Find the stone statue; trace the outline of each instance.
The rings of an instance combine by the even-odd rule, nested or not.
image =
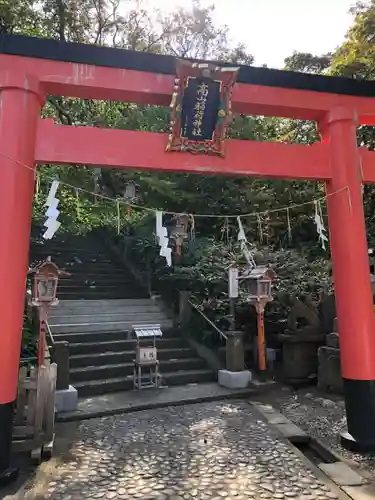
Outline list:
[[[320,320],[318,311],[310,296],[307,296],[305,300],[303,301],[297,298],[295,299],[292,307],[289,313],[287,321],[288,329],[285,333],[293,334],[316,335],[320,333]]]
[[[285,382],[297,387],[301,384],[309,383],[316,379],[318,362],[317,357],[318,348],[324,341],[324,334],[321,330],[321,324],[317,308],[309,296],[305,300],[295,299],[292,307],[288,316],[288,327],[284,334],[279,334],[279,338],[282,344],[282,365],[283,377]]]

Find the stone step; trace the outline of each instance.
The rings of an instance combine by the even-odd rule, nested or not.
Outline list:
[[[133,350],[118,352],[107,352],[91,354],[76,355],[70,356],[70,367],[75,368],[89,366],[97,366],[113,364],[130,363],[133,361],[135,354],[134,348]],[[158,349],[158,359],[161,360],[180,359],[193,358],[195,355],[195,351],[188,347],[187,348],[173,349]]]
[[[112,267],[110,269],[106,268],[92,268],[88,269],[84,267],[80,266],[75,267],[69,266],[59,266],[71,275],[60,279],[63,281],[68,280],[72,278],[78,278],[80,279],[84,276],[90,276],[92,280],[96,277],[102,278],[119,275],[128,278],[134,279],[132,274],[128,271],[122,268]]]
[[[72,322],[72,318],[66,319],[69,322],[57,324],[51,323],[50,327],[53,335],[60,333],[71,334],[77,333],[94,332],[128,331],[131,330],[134,324],[153,324],[155,323],[160,324],[162,330],[174,327],[173,326],[173,322],[164,316],[156,318],[151,315],[151,317],[144,315],[142,316],[134,316],[133,319],[129,318],[127,320],[109,321],[100,321],[96,322],[94,317],[91,322],[84,323]]]
[[[119,392],[125,390],[131,390],[133,387],[133,376],[132,375],[125,377],[119,377],[115,378],[81,382],[77,382],[75,386],[80,397],[85,397],[115,392]],[[173,372],[162,374],[163,385],[171,386],[175,386],[199,383],[210,382],[217,380],[217,374],[207,368],[203,370],[198,370],[177,372]]]
[[[127,330],[117,330],[85,332],[67,333],[58,333],[53,335],[55,341],[66,341],[71,344],[88,342],[91,343],[106,342],[122,340],[136,340],[132,337],[131,327]],[[163,336],[162,338],[168,338],[177,337],[175,329],[171,328],[162,328]]]
[[[79,295],[84,297],[88,293],[92,294],[96,292],[99,294],[107,293],[111,294],[115,294],[126,295],[130,294],[136,296],[137,293],[143,295],[144,293],[142,290],[131,284],[124,284],[116,283],[112,284],[108,283],[109,284],[100,284],[92,285],[84,284],[73,286],[58,287],[57,295],[58,297],[62,295],[71,294]]]
[[[69,347],[70,355],[79,355],[109,352],[117,352],[133,350],[135,349],[136,342],[133,340],[115,340],[117,341],[95,342],[72,342]],[[188,347],[187,341],[181,338],[175,337],[170,338],[161,338],[156,341],[156,345],[158,349],[175,349]]]
[[[74,274],[70,277],[65,277],[59,280],[58,286],[60,290],[61,287],[87,286],[93,284],[105,285],[109,284],[109,285],[118,283],[122,285],[127,284],[125,285],[132,286],[137,285],[133,276],[122,273],[120,274],[109,274],[97,275],[99,274],[88,275],[83,273],[79,275]]]
[[[42,225],[36,232],[32,231],[33,239],[33,245],[47,246],[51,246],[64,244],[64,246],[70,246],[75,245],[76,249],[77,248],[85,247],[87,243],[94,243],[100,247],[106,247],[106,241],[100,236],[102,235],[92,234],[92,233],[83,235],[62,233],[56,233],[53,239],[49,240],[42,239],[42,235],[45,229]]]
[[[116,331],[101,331],[87,332],[65,333],[53,333],[54,341],[65,341],[72,345],[79,343],[96,343],[128,340],[129,336],[131,332],[122,330]]]
[[[88,263],[76,264],[72,265],[68,262],[60,263],[54,261],[58,266],[68,272],[73,276],[80,274],[80,275],[85,274],[97,275],[109,273],[114,274],[126,275],[130,276],[131,274],[122,267],[113,263],[109,264],[105,263]]]
[[[30,245],[31,249],[35,251],[47,250],[52,251],[88,252],[92,254],[101,253],[107,253],[107,247],[105,243],[103,244],[102,242],[95,239],[87,239],[79,241],[77,240],[62,240],[54,239],[49,241],[43,240],[36,241],[35,238]]]
[[[137,285],[133,281],[127,280],[117,281],[111,282],[109,279],[107,282],[93,283],[85,283],[81,281],[80,283],[76,284],[65,282],[59,282],[58,287],[58,293],[66,293],[70,291],[74,292],[78,292],[86,290],[105,289],[111,291],[131,289],[137,288]]]
[[[125,306],[118,305],[105,307],[106,306],[94,306],[96,305],[85,306],[85,301],[78,301],[78,305],[75,307],[69,306],[62,306],[60,302],[57,306],[50,309],[48,316],[49,323],[51,323],[53,318],[64,316],[62,317],[67,317],[79,315],[89,315],[92,317],[93,314],[100,315],[106,314],[114,316],[120,314],[133,314],[135,315],[151,313],[159,313],[161,312],[160,308],[153,304],[149,305]]]
[[[58,332],[55,327],[59,328],[60,326],[69,325],[69,326],[81,324],[85,325],[90,324],[109,324],[113,323],[140,324],[157,324],[165,320],[166,321],[169,319],[164,312],[156,311],[146,313],[141,311],[133,312],[110,311],[106,312],[94,312],[87,314],[87,310],[85,314],[72,314],[68,317],[60,313],[49,316],[48,322],[53,332]],[[106,327],[104,331],[108,330]]]
[[[83,261],[87,260],[104,261],[112,262],[113,260],[112,256],[106,252],[95,253],[95,252],[84,250],[76,252],[68,249],[60,248],[61,249],[41,248],[43,247],[37,248],[33,247],[30,251],[30,259],[44,259],[50,256],[53,261],[69,261],[67,260],[77,261],[78,260]]]
[[[82,382],[86,381],[90,382],[94,380],[111,379],[119,377],[125,377],[133,374],[134,366],[133,362],[128,363],[114,364],[98,366],[89,366],[70,369],[70,380],[73,386],[74,386],[76,382]],[[160,363],[160,372],[162,373],[186,371],[191,371],[205,369],[206,365],[203,359],[195,357],[196,358],[192,358],[169,360],[162,360]]]
[[[61,266],[77,267],[77,269],[83,266],[93,268],[97,267],[110,268],[126,269],[125,265],[121,263],[121,261],[112,258],[111,256],[101,257],[100,258],[96,257],[85,256],[84,254],[75,256],[65,255],[56,256],[52,254],[53,255],[36,255],[32,253],[29,255],[33,258],[44,259],[49,256],[51,256],[52,261]]]
[[[78,266],[82,264],[89,263],[96,263],[112,265],[115,263],[118,264],[118,262],[106,254],[101,255],[93,254],[91,255],[86,252],[77,253],[73,253],[62,251],[32,251],[30,254],[31,259],[39,260],[43,260],[50,256],[53,262],[59,265],[69,264]]]
[[[119,307],[126,306],[124,307],[137,306],[147,306],[151,304],[154,305],[155,301],[148,297],[143,298],[134,298],[104,299],[94,300],[90,299],[78,301],[76,300],[60,300],[59,305],[54,308],[56,310],[60,307],[69,307],[73,308],[78,307],[86,307],[105,308],[117,306]]]
[[[102,290],[86,290],[80,293],[74,292],[62,292],[57,294],[59,300],[95,300],[112,299],[143,298],[147,298],[147,293],[140,290],[136,290],[126,289],[122,291],[107,291],[104,289]]]
[[[52,254],[58,257],[63,257],[68,256],[81,258],[86,256],[90,258],[102,259],[108,259],[112,257],[107,250],[102,248],[100,249],[93,249],[91,245],[86,248],[77,248],[68,246],[64,246],[64,243],[59,245],[52,246],[44,245],[32,245],[30,252],[31,255],[43,255]],[[94,242],[93,246],[96,246]]]

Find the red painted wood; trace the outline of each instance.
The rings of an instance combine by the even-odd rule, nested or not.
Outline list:
[[[354,111],[346,108],[336,108],[330,113],[322,131],[325,143],[330,149],[330,159],[332,167],[332,179],[327,182],[327,194],[336,193],[327,198],[331,250],[333,262],[333,273],[340,340],[342,374],[346,379],[361,380],[375,380],[375,318],[368,260],[368,252],[361,186],[361,163],[356,142],[356,116]]]
[[[167,135],[152,133],[88,127],[75,127],[56,125],[50,120],[40,120],[37,139],[36,158],[39,163],[65,163],[95,165],[164,171],[191,172],[209,174],[246,175],[257,177],[266,177],[300,179],[329,179],[330,175],[328,156],[329,152],[327,147],[318,143],[312,146],[233,140],[227,141],[225,158],[210,156],[194,155],[187,153],[166,153]]]
[[[359,154],[361,159],[361,170],[360,170],[363,183],[375,183],[375,152],[363,147],[358,149]]]
[[[8,70],[13,74],[18,73],[22,75],[26,73],[37,74],[45,89],[48,94],[108,100],[118,100],[167,106],[170,104],[173,82],[173,76],[122,69],[110,68],[15,56],[0,54],[0,67]],[[312,120],[318,120],[322,118],[325,112],[335,106],[346,106],[357,109],[360,124],[375,124],[375,99],[272,87],[242,84],[236,84],[233,93],[233,111],[238,113],[273,116],[281,116],[293,118]]]
[[[134,71],[0,55],[0,67],[5,69],[0,75],[1,100],[0,133],[0,151],[25,164],[33,165],[35,133],[37,127],[36,160],[42,163],[69,163],[168,171],[299,179],[322,179],[327,181],[329,222],[342,359],[342,370],[344,377],[358,380],[375,379],[375,316],[373,310],[361,189],[361,180],[375,182],[374,153],[357,149],[355,136],[357,123],[375,124],[375,99],[241,84],[236,85],[233,94],[233,110],[240,113],[288,117],[321,121],[326,118],[324,128],[324,144],[309,146],[228,140],[226,159],[178,153],[165,153],[166,136],[162,134],[81,127],[56,126],[48,120],[37,120],[39,105],[35,95],[30,92],[25,74],[38,74],[46,93],[86,98],[131,101],[145,104],[169,105],[172,91],[173,76]],[[9,388],[0,387],[0,403],[14,398],[22,309],[32,187],[32,173],[12,161],[0,158],[0,232],[2,239],[0,246],[0,302],[6,313],[0,345],[0,380],[10,380]],[[12,275],[19,262],[19,271]],[[17,214],[16,220],[8,214]]]
[[[1,73],[0,81],[3,86],[0,90],[0,152],[18,161],[16,162],[0,154],[0,299],[1,321],[0,344],[0,404],[13,402],[16,398],[21,341],[21,336],[25,299],[25,287],[28,264],[28,256],[32,203],[34,184],[34,155],[37,125],[42,104],[40,97],[38,84],[32,77],[19,79],[17,75],[5,75]],[[29,169],[22,165],[27,165]]]

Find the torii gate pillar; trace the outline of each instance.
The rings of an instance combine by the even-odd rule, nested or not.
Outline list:
[[[333,274],[341,352],[341,363],[349,434],[342,435],[342,444],[356,451],[369,451],[375,449],[375,318],[371,285],[369,274],[368,253],[362,191],[362,177],[360,157],[356,142],[357,117],[355,110],[341,107],[330,111],[324,122],[320,124],[323,140],[330,147],[331,179],[326,185],[328,194],[337,192],[327,198],[331,249],[333,266]]]
[[[1,321],[0,340],[0,484],[13,479],[16,471],[10,469],[10,453],[12,437],[13,408],[17,393],[19,363],[21,347],[22,329],[25,295],[25,287],[28,265],[28,255],[35,171],[35,155],[36,133],[42,105],[44,101],[38,81],[33,77],[21,75],[17,72],[3,71],[0,75],[0,149],[2,153],[0,160],[0,273],[1,278],[0,299]]]

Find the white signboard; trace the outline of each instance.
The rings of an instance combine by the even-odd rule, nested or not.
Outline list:
[[[229,298],[238,298],[239,293],[238,280],[238,268],[236,267],[230,267],[229,270],[228,278],[229,282]]]
[[[138,362],[142,364],[142,363],[146,363],[155,362],[157,359],[157,349],[154,347],[149,347],[145,348],[140,346],[138,354],[139,357]]]

